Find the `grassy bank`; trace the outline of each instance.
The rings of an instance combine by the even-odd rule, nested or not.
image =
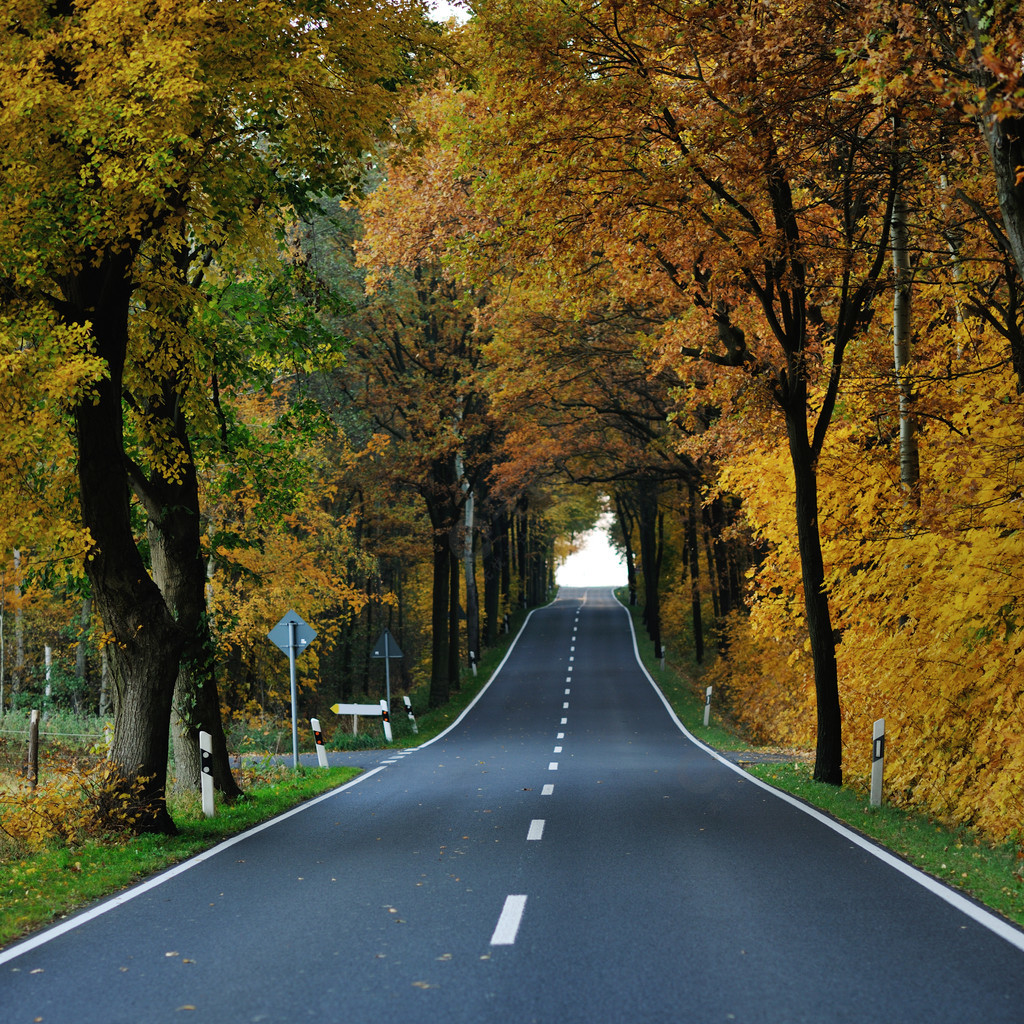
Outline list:
[[[198,796],[170,800],[170,808],[180,833],[175,836],[150,836],[92,839],[69,847],[56,845],[30,853],[0,832],[0,946],[147,877],[341,784],[358,774],[357,768],[300,768],[298,772],[270,757],[256,761],[249,751],[242,781],[246,794],[232,805],[218,805],[216,816],[208,820],[202,814]],[[424,709],[417,716],[418,733],[414,735],[407,719],[395,716],[393,746],[404,746],[432,739],[451,724],[479,692],[506,653],[526,614],[522,612],[513,617],[511,630],[482,658],[476,677],[466,671],[462,686],[445,706],[426,711],[426,689],[413,695],[414,706]],[[358,746],[384,746],[378,732],[360,737]],[[19,787],[14,760],[8,767],[12,789]],[[41,776],[53,775],[52,767],[44,765]],[[0,802],[5,790],[0,779]],[[337,747],[354,746],[340,742]]]
[[[230,806],[220,805],[214,818],[203,817],[198,797],[171,802],[172,813],[180,832],[175,836],[148,835],[130,838],[91,839],[72,847],[54,846],[31,853],[20,852],[8,842],[0,852],[0,946],[37,927],[48,924],[95,900],[117,892],[147,876],[198,853],[224,839],[271,818],[308,799],[340,785],[359,773],[353,768],[306,769],[295,771],[274,765],[249,778],[245,795]]]
[[[1019,925],[1024,926],[1024,853],[1018,843],[990,844],[970,829],[952,827],[925,814],[887,806],[870,808],[868,794],[812,781],[813,751],[791,752],[791,763],[757,763],[761,751],[752,748],[728,722],[722,722],[713,709],[709,728],[703,727],[703,686],[696,682],[696,667],[682,658],[670,658],[663,670],[642,627],[639,609],[631,610],[642,660],[685,726],[701,741],[721,752],[747,751],[749,756],[731,758],[740,761],[745,769],[763,781],[814,806],[889,849],[918,868],[970,896]]]

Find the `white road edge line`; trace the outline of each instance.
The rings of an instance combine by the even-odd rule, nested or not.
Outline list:
[[[379,766],[341,786],[228,839],[217,845],[141,883],[129,890],[103,902],[43,931],[0,953],[0,966],[17,957],[93,920],[149,891],[248,838],[277,824],[362,782],[383,770],[383,766]]]
[[[542,839],[545,825],[545,819],[533,819],[530,824],[527,836],[527,841],[538,841]]]
[[[132,888],[44,930],[0,952],[0,966],[124,904],[242,841],[361,783],[384,770],[384,766],[378,766],[343,785],[235,836],[143,882]],[[435,737],[416,747],[408,748],[408,752],[415,752],[440,740],[459,725],[493,683],[513,653],[531,618],[540,608],[535,608],[528,613],[505,655],[490,677],[474,698],[454,721]]]
[[[490,941],[490,945],[510,945],[514,944],[521,921],[527,898],[527,895],[508,895],[506,899]]]
[[[689,740],[741,777],[811,817],[905,876],[1020,950],[1024,952],[1024,932],[974,901],[914,867],[882,847],[787,793],[776,789],[737,766],[693,735],[680,720],[641,660],[631,615],[612,590],[611,595],[626,615],[632,637],[635,660],[679,729]]]

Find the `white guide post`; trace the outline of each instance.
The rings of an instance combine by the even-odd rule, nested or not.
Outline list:
[[[328,761],[320,724],[319,719],[313,717],[310,722],[314,737],[319,766],[324,768],[328,767]]]
[[[882,790],[884,770],[885,722],[884,718],[874,721],[873,728],[872,763],[871,776],[870,806],[880,806],[882,802]]]
[[[383,727],[386,740],[389,744],[393,738],[390,721],[388,701],[382,699],[380,702],[380,713],[382,717]]]
[[[214,800],[214,791],[212,775],[212,735],[205,731],[200,731],[199,736],[200,762],[200,774],[202,809],[205,817],[213,817],[215,813]]]
[[[706,689],[704,712],[704,718],[703,723],[705,727],[708,727],[710,718],[711,700],[713,687],[709,685]]]
[[[413,734],[418,734],[418,728],[415,716],[412,710],[410,697],[406,695],[402,698],[407,712],[407,716],[412,725]]]

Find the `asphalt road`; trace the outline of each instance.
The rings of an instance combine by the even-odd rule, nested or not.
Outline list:
[[[328,1022],[614,1024],[752,1022],[1015,1022],[1024,1020],[1024,936],[909,869],[876,856],[871,845],[778,797],[686,738],[636,661],[627,614],[606,591],[563,589],[556,603],[533,614],[503,667],[460,724],[432,744],[383,760],[357,781],[132,892],[0,954],[0,1020],[5,1024]]]

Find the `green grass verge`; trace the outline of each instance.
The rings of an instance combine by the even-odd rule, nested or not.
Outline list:
[[[215,818],[204,818],[197,796],[171,802],[172,815],[179,829],[178,836],[148,836],[87,842],[73,848],[53,848],[19,856],[10,845],[0,848],[0,946],[94,901],[119,891],[144,878],[211,847],[222,840],[273,817],[302,802],[338,786],[359,773],[356,768],[300,768],[297,772],[267,755],[253,768],[259,780],[248,784],[244,796],[230,806],[219,804]],[[449,704],[417,715],[418,733],[414,735],[408,719],[396,718],[392,747],[423,743],[446,729],[476,696],[498,666],[518,632],[527,612],[513,614],[509,633],[500,635],[498,644],[481,658],[476,677],[468,672]],[[384,747],[380,733],[357,736],[357,743],[338,747]],[[427,688],[413,696],[414,706],[426,706]]]
[[[50,923],[91,902],[121,890],[143,878],[198,853],[235,834],[271,818],[304,801],[343,784],[359,773],[355,768],[276,769],[272,775],[250,785],[243,796],[231,805],[219,805],[214,818],[204,818],[197,798],[172,803],[172,812],[180,832],[175,836],[146,835],[127,839],[91,840],[73,848],[51,848],[22,856],[5,858],[0,866],[0,947],[35,928]]]
[[[872,808],[866,793],[813,781],[810,760],[781,764],[743,764],[744,769],[769,785],[784,791],[821,810],[882,845],[916,867],[968,895],[1017,924],[1024,926],[1024,852],[1017,842],[991,844],[969,828],[948,826],[923,813],[887,806]],[[719,751],[753,750],[728,723],[716,722],[713,706],[710,727],[703,727],[703,686],[693,681],[693,666],[683,665],[680,672],[673,667],[673,657],[663,671],[642,626],[639,609],[631,609],[642,660],[685,726],[699,739]]]

